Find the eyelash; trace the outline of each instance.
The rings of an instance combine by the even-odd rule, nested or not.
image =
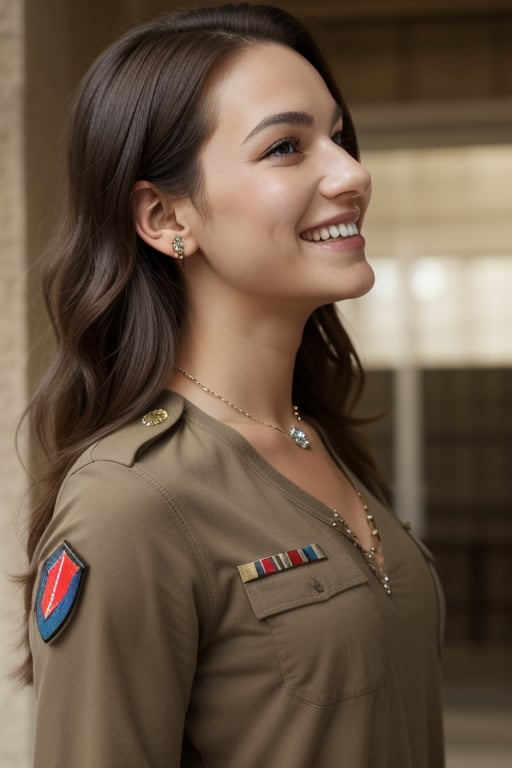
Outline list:
[[[289,137],[280,140],[270,147],[263,155],[263,159],[273,157],[279,157],[281,158],[295,154],[299,151],[299,147],[300,143],[298,137]],[[343,136],[343,130],[338,130],[331,137],[333,141],[341,147],[344,147]],[[290,146],[293,148],[293,152],[278,152],[278,150],[285,146]],[[340,140],[336,140],[338,136]]]
[[[263,158],[274,157],[283,157],[289,155],[294,154],[298,151],[299,147],[299,139],[296,137],[290,137],[281,139],[273,145],[263,154]],[[293,146],[293,152],[278,152],[279,149],[286,146]]]

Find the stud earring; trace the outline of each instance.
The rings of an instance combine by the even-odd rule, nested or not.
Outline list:
[[[185,247],[184,242],[181,236],[177,235],[174,239],[172,245],[173,250],[177,256],[180,264],[182,267],[184,263],[185,253]]]

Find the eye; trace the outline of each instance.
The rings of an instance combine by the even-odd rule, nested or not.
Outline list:
[[[291,138],[283,139],[270,147],[263,155],[264,158],[271,157],[283,157],[295,154],[298,150],[299,144],[299,139],[292,137]]]
[[[342,147],[344,146],[344,139],[343,132],[341,129],[337,131],[331,137],[333,142],[339,146]]]

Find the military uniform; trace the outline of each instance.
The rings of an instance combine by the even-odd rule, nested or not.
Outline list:
[[[175,394],[165,392],[145,421],[132,423],[91,447],[78,461],[63,483],[53,518],[38,547],[36,557],[40,571],[30,632],[34,663],[36,701],[35,768],[114,768],[278,768],[440,768],[444,765],[439,676],[442,596],[428,551],[387,510],[368,494],[381,537],[391,588],[390,596],[352,543],[331,525],[332,511],[278,473],[238,433]]]

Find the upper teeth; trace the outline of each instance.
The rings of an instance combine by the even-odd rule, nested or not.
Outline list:
[[[320,227],[322,228],[308,230],[304,235],[305,240],[316,241],[332,239],[344,238],[359,234],[359,230],[357,224],[353,222],[346,224],[330,225],[327,227]]]

